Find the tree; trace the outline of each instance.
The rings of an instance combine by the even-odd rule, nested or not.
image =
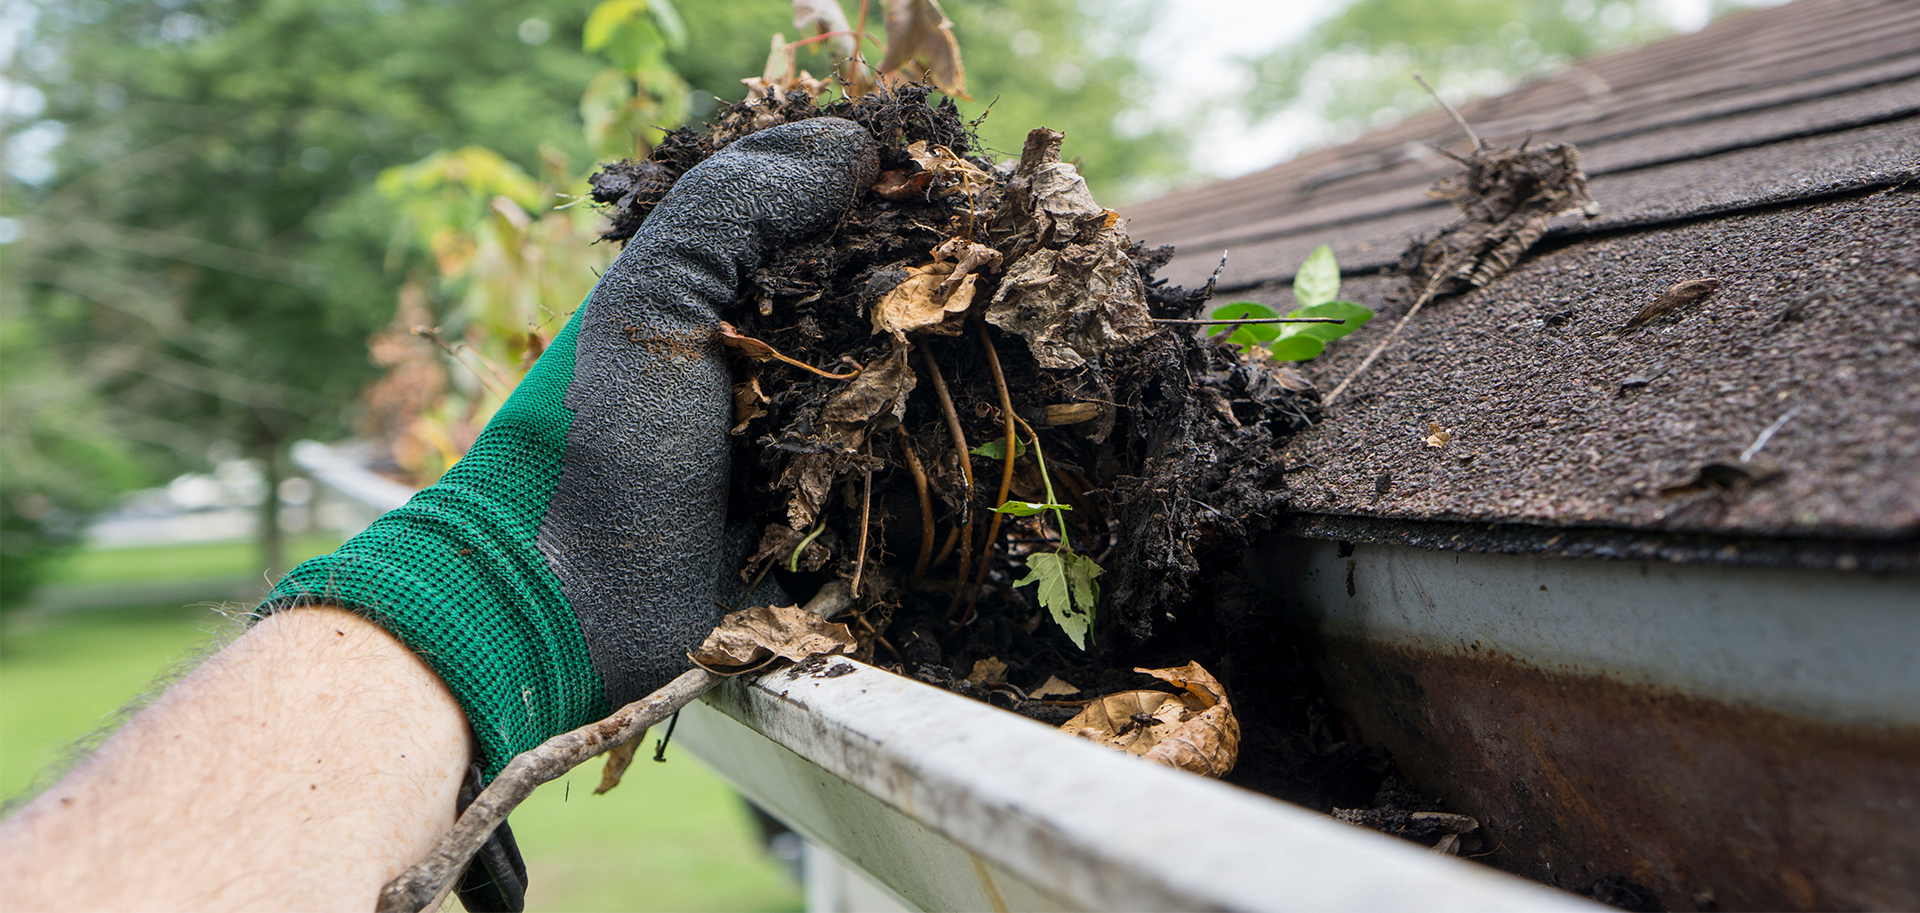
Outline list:
[[[1651,0],[1353,0],[1337,13],[1313,26],[1305,37],[1252,62],[1257,83],[1247,102],[1254,116],[1268,116],[1295,105],[1323,118],[1338,132],[1388,124],[1433,104],[1408,75],[1419,70],[1451,101],[1502,91],[1518,78],[1607,50],[1649,40],[1667,29]]]
[[[554,5],[513,0],[476,0],[456,5],[420,0],[97,0],[39,5],[29,46],[7,78],[35,87],[47,98],[42,124],[63,131],[50,180],[6,189],[23,230],[9,253],[9,295],[21,298],[8,336],[32,339],[51,360],[43,370],[70,373],[97,395],[103,428],[161,453],[160,466],[197,463],[213,439],[234,440],[259,457],[275,480],[284,444],[298,436],[339,432],[361,385],[372,376],[365,339],[387,321],[414,248],[393,244],[395,214],[371,186],[375,174],[435,150],[479,140],[532,169],[546,156],[586,158],[577,112],[581,89],[603,66],[579,47],[589,3]],[[270,565],[280,570],[272,499],[262,525]],[[56,504],[71,514],[87,503]]]

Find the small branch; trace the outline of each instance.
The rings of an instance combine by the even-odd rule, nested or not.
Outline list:
[[[1336,403],[1343,392],[1370,367],[1385,350],[1393,343],[1404,328],[1426,303],[1434,298],[1444,276],[1449,274],[1441,271],[1429,283],[1427,287],[1402,319],[1398,321],[1387,337],[1375,346],[1363,360],[1325,399],[1325,405],[1330,407]]]
[[[1740,463],[1747,463],[1764,448],[1778,430],[1800,410],[1801,406],[1797,405],[1778,418],[1759,434],[1755,440],[1739,457]]]
[[[857,548],[858,556],[850,585],[851,594],[857,599],[867,557],[872,489],[872,470],[868,470],[864,473],[860,520],[860,534]]]
[[[936,531],[928,482],[924,468],[916,453],[908,436],[902,432],[897,438],[906,465],[914,482],[919,503],[921,518],[921,544],[915,566],[909,578],[909,585],[919,580],[928,569],[933,553]]]
[[[961,546],[957,580],[965,581],[969,575],[973,524],[973,501],[974,477],[971,469],[969,448],[956,410],[943,376],[931,351],[923,348],[921,351],[951,436],[965,484],[965,495],[961,506],[962,526],[958,533]]]
[[[1220,320],[1198,319],[1152,318],[1151,323],[1167,325],[1254,325],[1295,323],[1318,324],[1345,324],[1347,320],[1338,318],[1301,318],[1282,317],[1272,318],[1218,319]]]
[[[997,497],[993,502],[996,506],[1005,502],[1009,494],[1017,451],[1017,441],[1014,423],[1016,418],[1012,408],[1010,394],[998,356],[984,322],[976,319],[975,326],[977,336],[984,350],[1000,403],[1005,434],[1002,477]],[[996,510],[990,518],[978,565],[971,585],[966,585],[966,574],[960,577],[962,585],[943,620],[951,621],[960,602],[959,598],[962,592],[967,594],[966,604],[970,618],[977,603],[979,592],[990,566],[990,556],[1004,515]],[[962,459],[970,459],[970,454],[963,454]]]
[[[1464,132],[1473,144],[1476,150],[1484,148],[1487,144],[1477,134],[1462,115],[1451,105],[1442,98],[1437,92],[1423,77],[1420,73],[1414,72],[1413,79],[1427,91],[1443,108]]]
[[[722,677],[694,668],[653,693],[618,710],[607,718],[551,738],[537,747],[517,755],[468,808],[427,857],[388,883],[380,893],[377,911],[421,911],[460,876],[478,850],[505,819],[537,786],[561,777],[575,767],[631,739],[666,718],[722,681]]]

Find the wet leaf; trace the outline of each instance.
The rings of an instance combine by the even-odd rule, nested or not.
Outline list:
[[[1015,587],[1037,584],[1037,599],[1080,649],[1084,650],[1099,592],[1095,579],[1105,572],[1090,557],[1075,553],[1037,552],[1027,556],[1025,577],[1014,582]],[[1023,508],[1006,512],[1028,516],[1020,510],[1034,507],[1033,513],[1049,509],[1049,505],[1036,505],[1031,502],[1020,502]]]
[[[1061,727],[1064,731],[1100,742],[1148,760],[1211,777],[1225,776],[1236,764],[1240,737],[1239,725],[1224,690],[1215,677],[1195,661],[1183,667],[1135,670],[1178,686],[1184,693],[1176,695],[1158,691],[1134,691],[1101,697]]]
[[[1297,302],[1302,308],[1333,302],[1338,292],[1341,276],[1333,253],[1329,245],[1322,245],[1313,251],[1303,263],[1296,275],[1293,290]]]
[[[604,794],[619,785],[625,772],[630,765],[636,751],[643,741],[649,730],[643,729],[631,739],[613,748],[606,753],[601,779],[593,794],[598,795]]]
[[[753,607],[726,615],[720,624],[690,656],[697,663],[716,672],[745,672],[776,656],[797,662],[815,654],[851,653],[856,644],[846,625],[827,621],[797,605]]]

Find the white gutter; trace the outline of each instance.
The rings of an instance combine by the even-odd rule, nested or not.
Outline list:
[[[920,909],[1245,910],[1592,910],[1591,902],[1470,862],[1446,856],[1248,791],[1135,759],[1004,711],[850,660],[836,659],[807,673],[794,668],[730,682],[684,712],[675,737],[756,803],[853,865],[904,903]]]
[[[926,910],[1600,910],[1582,898],[1221,783],[1138,760],[998,709],[848,659],[833,659],[805,673],[797,667],[728,682],[683,712],[674,738],[751,799],[814,843],[831,851],[901,905]],[[364,468],[350,451],[304,440],[294,446],[293,459],[331,493],[376,514],[403,504],[411,491]]]

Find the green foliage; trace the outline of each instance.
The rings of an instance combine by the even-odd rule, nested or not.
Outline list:
[[[1519,78],[1598,53],[1649,40],[1667,29],[1654,0],[1355,0],[1315,26],[1303,38],[1252,62],[1257,84],[1248,97],[1253,114],[1265,116],[1300,103],[1338,128],[1350,130],[1390,122],[1432,106],[1431,100],[1407,75],[1418,69],[1450,100],[1498,92]]]
[[[996,439],[982,444],[972,449],[971,454],[995,460],[1005,460],[1005,441]],[[1026,455],[1027,451],[1025,444],[1016,438],[1015,443],[1015,457]]]
[[[1089,556],[1067,551],[1054,552],[1036,552],[1027,557],[1025,576],[1012,584],[1016,587],[1037,584],[1037,599],[1049,612],[1053,619],[1080,649],[1084,650],[1099,594],[1098,584],[1094,580],[1104,572]]]
[[[1015,587],[1037,585],[1037,600],[1080,649],[1084,649],[1099,597],[1099,587],[1095,581],[1104,571],[1091,557],[1073,552],[1063,513],[1072,507],[1057,502],[1039,441],[1036,435],[1033,439],[1033,450],[1046,493],[1046,502],[1008,501],[995,508],[995,512],[1028,518],[1052,510],[1060,537],[1060,549],[1055,552],[1033,552],[1026,557],[1026,576],[1012,583]]]
[[[81,525],[89,514],[108,505],[116,494],[147,479],[145,470],[85,384],[52,359],[34,325],[19,314],[18,300],[9,294],[7,303],[0,306],[0,402],[5,402],[5,421],[0,423],[0,541],[0,611],[23,603],[60,557],[78,544]]]
[[[1345,323],[1214,325],[1207,328],[1210,336],[1233,330],[1227,341],[1252,349],[1265,345],[1277,361],[1305,361],[1321,354],[1326,344],[1355,331],[1374,316],[1370,309],[1345,301],[1336,300],[1341,282],[1338,267],[1330,246],[1322,245],[1313,251],[1297,272],[1293,288],[1296,302],[1302,305],[1285,316],[1295,318],[1324,318],[1340,320]],[[1275,318],[1281,316],[1273,308],[1254,302],[1235,302],[1216,309],[1209,317],[1218,320]]]
[[[688,30],[669,0],[605,0],[594,8],[583,29],[583,48],[609,57],[614,67],[600,72],[589,82],[579,104],[589,143],[597,156],[620,158],[642,155],[659,138],[663,129],[679,125],[688,115],[688,85],[667,61],[667,53],[685,47]]]

